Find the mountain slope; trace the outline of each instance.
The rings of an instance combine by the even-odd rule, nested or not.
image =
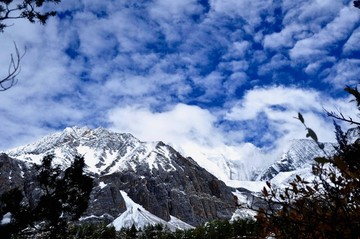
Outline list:
[[[50,154],[55,154],[55,163],[65,167],[69,164],[75,155],[79,154],[84,155],[87,173],[94,178],[95,186],[92,192],[89,208],[83,219],[111,222],[129,210],[124,197],[124,192],[135,203],[141,205],[146,211],[167,222],[174,220],[180,225],[184,226],[188,224],[195,226],[210,220],[230,218],[235,210],[235,203],[231,188],[227,187],[224,183],[202,168],[191,158],[185,158],[169,146],[161,142],[141,142],[131,135],[114,133],[104,129],[94,129],[73,127],[66,129],[62,132],[47,136],[34,143],[7,151],[8,156],[16,159],[23,164],[39,163],[43,156]]]
[[[135,225],[139,228],[143,228],[148,225],[162,224],[169,228],[170,230],[174,231],[177,229],[188,229],[193,228],[191,225],[187,224],[172,216],[168,222],[160,218],[155,216],[149,212],[140,205],[135,203],[124,191],[120,191],[121,194],[125,201],[126,205],[126,211],[116,218],[112,223],[117,231],[124,227],[129,228],[133,225]]]
[[[283,155],[282,153],[281,159],[277,161],[268,168],[263,171],[257,178],[257,181],[271,181],[276,184],[285,184],[297,175],[301,175],[304,177],[308,178],[312,176],[312,166],[314,162],[314,158],[328,155],[332,155],[335,151],[334,144],[330,143],[324,143],[324,149],[320,149],[316,142],[312,140],[306,139],[300,139],[296,140],[293,140],[287,149],[285,149]]]
[[[216,219],[229,219],[233,216],[237,204],[243,204],[255,198],[268,180],[279,186],[286,184],[297,174],[307,178],[311,177],[311,167],[314,157],[332,153],[334,149],[332,144],[325,144],[325,153],[312,140],[293,140],[280,159],[262,172],[255,181],[239,181],[239,179],[246,179],[258,172],[252,172],[240,163],[230,161],[221,155],[215,155],[209,156],[208,161],[212,161],[223,168],[223,172],[217,174],[226,176],[237,190],[231,188],[200,166],[191,158],[186,158],[169,146],[161,142],[142,142],[129,134],[114,133],[102,128],[94,129],[74,127],[45,137],[34,143],[10,150],[4,154],[0,155],[0,192],[15,186],[21,187],[33,177],[30,166],[34,163],[39,164],[44,155],[55,154],[55,163],[65,168],[70,164],[76,154],[84,155],[86,166],[85,171],[94,178],[95,185],[91,194],[90,205],[82,220],[87,221],[98,221],[115,224],[117,228],[135,223],[139,227],[157,222],[165,224],[174,229],[174,222],[179,227],[186,228]],[[237,211],[236,216],[244,213]],[[24,190],[34,190],[32,187]]]

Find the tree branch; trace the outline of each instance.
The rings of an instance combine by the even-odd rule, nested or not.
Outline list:
[[[347,122],[351,124],[354,124],[360,126],[360,122],[355,121],[350,117],[347,118],[341,113],[330,112],[326,110],[325,111],[329,117],[331,117],[335,119]]]
[[[26,52],[25,50],[24,54],[20,55],[19,51],[15,42],[14,43],[15,51],[15,55],[11,54],[10,64],[9,65],[8,70],[8,74],[5,78],[1,79],[0,80],[0,91],[5,91],[17,84],[17,80],[16,78],[19,73],[20,73],[21,69],[20,64],[21,60],[24,56]]]

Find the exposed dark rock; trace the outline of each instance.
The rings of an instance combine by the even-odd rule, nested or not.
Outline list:
[[[117,134],[101,129],[92,130],[84,128],[66,129],[63,133],[51,135],[29,146],[25,146],[11,152],[9,157],[5,154],[0,155],[0,194],[13,187],[25,187],[25,192],[30,200],[35,201],[38,196],[34,179],[34,175],[31,171],[31,164],[35,161],[31,156],[38,158],[50,153],[61,152],[62,156],[58,158],[62,167],[67,167],[75,155],[79,153],[79,149],[87,148],[96,153],[88,159],[92,161],[86,172],[94,178],[94,187],[90,197],[89,207],[83,216],[83,220],[110,222],[126,211],[126,205],[120,191],[125,191],[134,202],[140,204],[148,211],[166,221],[170,221],[170,216],[174,216],[183,221],[194,226],[216,219],[230,219],[236,208],[236,202],[230,188],[196,163],[193,159],[184,157],[163,142],[153,143],[145,143],[141,142],[129,134]],[[88,156],[85,153],[85,164]]]
[[[121,172],[101,177],[102,181],[115,187],[118,191],[123,190],[136,202],[155,215],[167,221],[170,220],[170,215],[174,216],[192,225],[198,225],[204,222],[216,219],[229,219],[234,211],[236,204],[230,188],[192,161],[176,153],[171,149],[175,153],[170,155],[171,165],[176,168],[168,171],[161,167],[151,169],[144,165],[139,164],[136,171]]]
[[[16,187],[23,188],[24,182],[25,172],[28,171],[27,165],[23,162],[18,160],[15,160],[7,155],[3,153],[1,154],[0,155],[0,193],[11,189]]]

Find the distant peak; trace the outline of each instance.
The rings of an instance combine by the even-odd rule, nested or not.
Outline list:
[[[92,131],[92,129],[86,126],[82,127],[78,126],[74,126],[72,127],[68,127],[63,130],[63,133],[68,134],[74,135],[78,135],[79,136],[91,131]]]
[[[73,126],[71,127],[66,127],[63,131],[62,133],[67,135],[71,135],[77,138],[79,138],[90,135],[106,136],[115,135],[121,135],[126,136],[129,138],[135,138],[134,136],[129,133],[117,133],[105,128],[101,127],[95,128],[91,128],[87,126],[79,127],[81,126]]]

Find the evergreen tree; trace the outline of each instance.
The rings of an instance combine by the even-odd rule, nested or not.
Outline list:
[[[83,174],[83,170],[85,165],[83,157],[76,156],[72,164],[66,170],[62,170],[59,166],[54,166],[52,163],[54,156],[50,155],[43,158],[41,165],[35,165],[36,179],[37,183],[34,189],[37,192],[24,197],[25,193],[18,188],[13,189],[3,194],[0,198],[0,219],[7,215],[10,219],[10,223],[4,225],[0,225],[0,235],[6,239],[12,235],[35,235],[46,238],[64,238],[68,222],[77,220],[87,208],[93,180],[88,176]]]
[[[342,114],[327,113],[333,118],[348,122],[356,127],[350,130],[355,138],[349,138],[347,134],[343,132],[340,126],[334,122],[337,141],[336,151],[335,155],[315,158],[312,170],[315,177],[314,182],[309,182],[298,176],[283,190],[275,187],[268,182],[267,187],[263,189],[263,195],[268,207],[260,209],[257,218],[261,225],[263,237],[273,236],[279,238],[360,238],[360,124],[351,118],[344,117]],[[353,96],[359,111],[360,109],[360,94],[357,88],[346,87],[346,91]],[[307,136],[310,137],[317,142],[320,148],[324,148],[322,144],[318,142],[315,132],[306,126],[304,118],[299,113],[299,119],[304,125],[308,132]]]

